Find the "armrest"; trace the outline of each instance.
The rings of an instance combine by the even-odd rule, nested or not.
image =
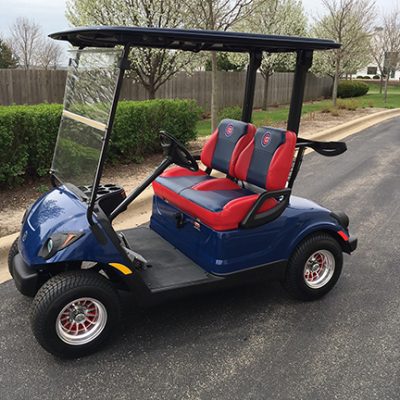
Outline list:
[[[342,142],[333,142],[335,141],[326,142],[310,140],[308,139],[298,138],[297,140],[296,147],[300,148],[303,147],[307,147],[311,148],[321,155],[326,156],[336,156],[344,153],[347,149],[346,143]]]
[[[252,228],[260,226],[277,218],[281,215],[289,203],[289,200],[291,192],[291,188],[286,188],[282,190],[264,192],[259,196],[257,200],[243,220],[240,224],[240,228]],[[266,211],[261,213],[257,213],[263,205],[267,199],[274,198],[280,198],[278,197],[282,197],[282,198],[275,207]]]
[[[201,159],[201,154],[193,154],[193,156],[196,161],[200,161]],[[208,175],[210,175],[212,171],[212,168],[207,167],[205,171]]]

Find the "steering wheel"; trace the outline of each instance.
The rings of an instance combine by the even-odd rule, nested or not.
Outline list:
[[[171,161],[177,165],[188,169],[191,171],[195,172],[199,170],[198,164],[195,159],[182,143],[177,140],[174,136],[164,131],[160,131],[160,139],[164,154],[171,159]]]

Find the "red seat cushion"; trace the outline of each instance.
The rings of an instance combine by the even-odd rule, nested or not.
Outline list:
[[[176,166],[165,171],[162,175],[158,177],[156,181],[160,184],[179,194],[183,190],[187,188],[191,187],[203,181],[214,179],[205,172],[201,170],[194,172],[182,167]],[[153,186],[154,189],[154,183]]]

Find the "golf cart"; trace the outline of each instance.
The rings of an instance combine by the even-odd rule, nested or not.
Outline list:
[[[279,279],[291,295],[302,300],[318,299],[333,288],[342,270],[343,252],[350,254],[356,248],[357,240],[349,235],[349,218],[343,212],[332,212],[309,200],[290,195],[307,147],[324,156],[335,156],[347,150],[343,142],[320,142],[298,138],[298,133],[307,71],[312,63],[313,51],[338,48],[339,44],[329,40],[227,32],[128,27],[91,27],[74,29],[49,35],[54,39],[67,41],[78,47],[70,61],[66,86],[64,108],[51,169],[52,190],[37,200],[25,213],[20,236],[9,252],[9,268],[17,288],[22,294],[34,297],[31,321],[34,335],[43,348],[59,357],[77,357],[92,352],[104,342],[118,323],[120,313],[119,292],[131,291],[133,301],[143,304],[163,300],[168,297],[267,279]],[[100,183],[125,70],[129,69],[129,54],[132,47],[172,49],[182,51],[216,51],[249,53],[249,60],[241,121],[224,119],[207,141],[200,156],[194,156],[173,136],[166,132],[159,132],[164,159],[149,177],[130,194],[114,184]],[[254,126],[251,121],[257,71],[264,52],[295,52],[297,59],[287,129]],[[154,188],[152,216],[148,224],[119,232],[114,230],[112,223],[150,184]],[[224,174],[214,177],[213,170]]]

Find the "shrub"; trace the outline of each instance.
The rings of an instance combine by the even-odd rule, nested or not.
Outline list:
[[[159,133],[162,129],[175,136],[184,144],[196,138],[196,124],[200,117],[202,111],[195,101],[191,100],[163,100],[153,100],[133,102],[129,101],[120,101],[117,111],[109,154],[110,159],[114,162],[121,162],[121,156],[124,162],[141,162],[145,156],[152,153],[161,151],[159,139]]]
[[[333,116],[339,116],[340,114],[337,107],[335,107],[331,105],[326,105],[328,106],[324,106],[320,111],[322,113],[324,113],[329,114],[329,113]]]
[[[218,114],[218,120],[227,119],[241,120],[242,112],[242,108],[238,106],[234,106],[230,107],[227,107],[221,110]]]
[[[330,113],[331,111],[332,106],[326,105],[325,107],[324,105],[320,111],[322,113]]]
[[[374,75],[372,79],[380,79],[380,75]]]
[[[63,106],[54,104],[46,104],[48,105],[24,106],[18,106],[0,107],[0,145],[2,156],[0,162],[0,183],[12,184],[21,181],[28,175],[42,176],[48,173],[57,134]]]
[[[43,176],[48,173],[50,166],[62,112],[62,105],[56,104],[44,104],[32,106],[14,106],[0,107],[0,147],[2,155],[0,162],[0,185],[11,185],[22,182],[25,178]],[[184,143],[196,138],[195,126],[200,117],[201,110],[193,100],[150,100],[141,102],[124,101],[119,103],[117,110],[110,148],[108,153],[111,160],[115,162],[140,161],[145,155],[161,150],[159,143],[159,131],[163,129],[174,135]],[[77,151],[70,146],[70,151]]]
[[[355,77],[357,78],[355,79],[363,79],[363,76],[359,75]]]
[[[335,107],[332,107],[330,112],[332,116],[340,116],[339,110]]]
[[[366,83],[357,81],[346,81],[348,80],[339,82],[338,89],[338,97],[343,98],[356,97],[365,95],[368,91],[369,87]]]
[[[362,78],[364,79],[371,79],[371,77],[367,75]]]
[[[360,107],[360,103],[357,100],[353,99],[344,100],[342,99],[338,99],[337,102],[337,108],[339,109],[353,111],[358,110],[356,109]]]

